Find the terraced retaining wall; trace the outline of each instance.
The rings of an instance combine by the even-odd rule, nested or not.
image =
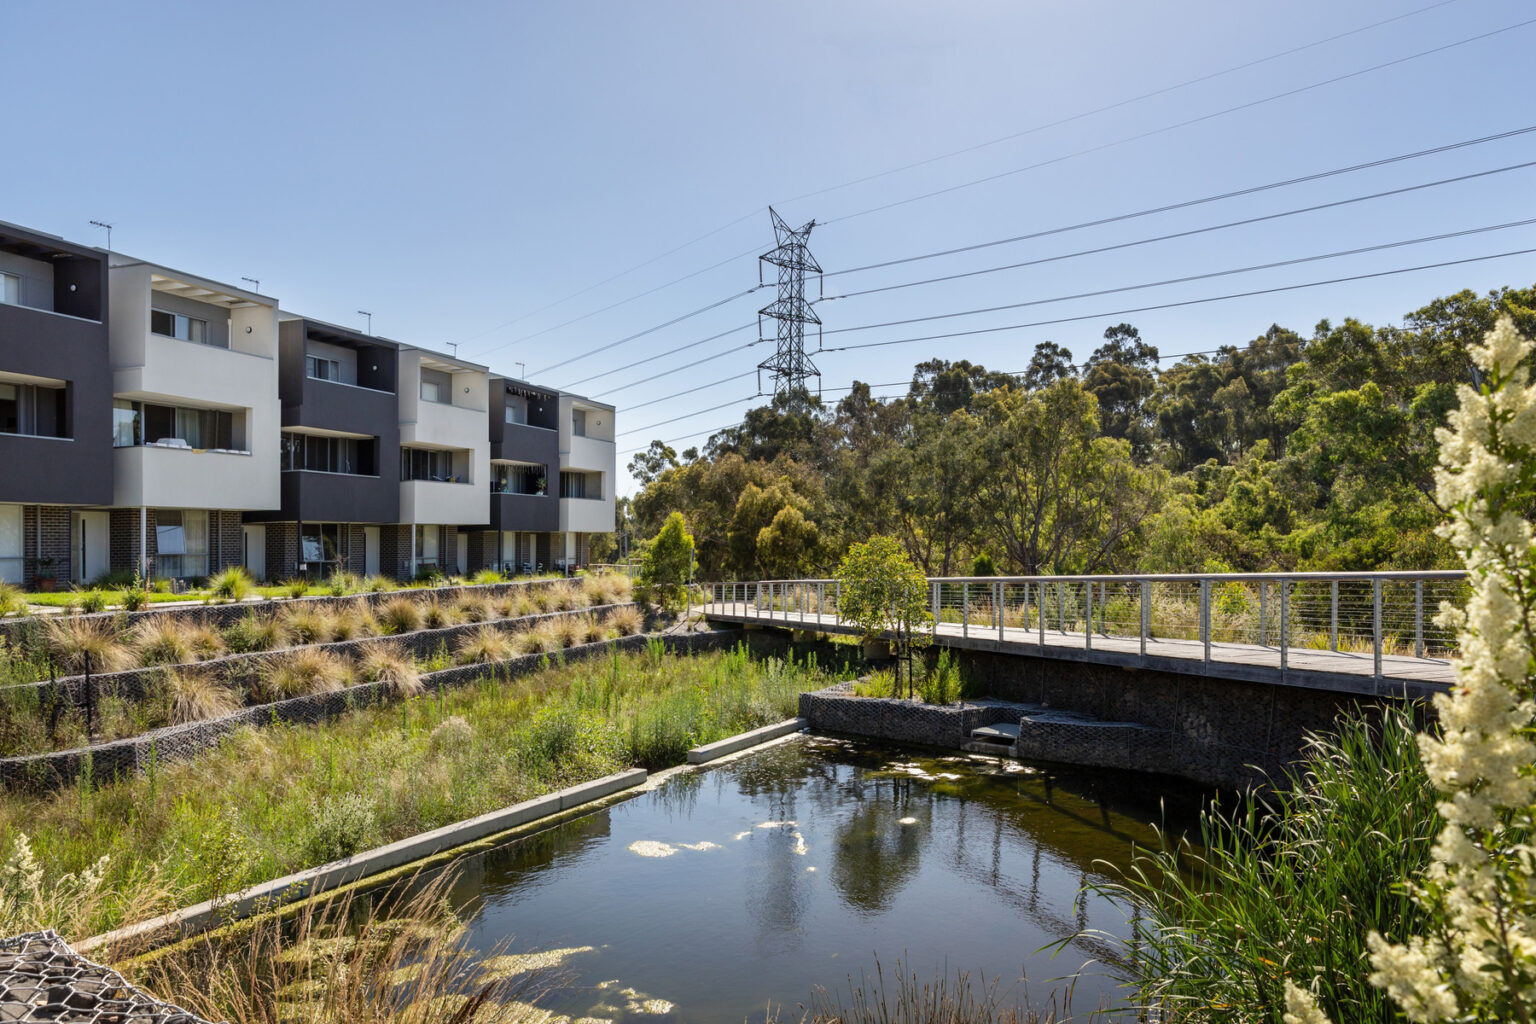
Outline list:
[[[316,724],[351,710],[387,703],[394,698],[387,683],[363,683],[339,691],[305,696],[239,710],[221,718],[152,730],[139,736],[85,748],[27,756],[0,759],[0,785],[46,789],[68,784],[87,776],[99,780],[122,776],[188,758],[217,744],[225,736],[244,726],[259,728],[278,723]],[[651,636],[639,635],[571,647],[555,654],[530,654],[495,663],[458,666],[422,675],[422,682],[428,693],[459,687],[491,675],[508,680],[537,670],[545,663],[578,661],[619,651],[643,649]],[[694,653],[728,648],[742,638],[738,630],[662,637],[668,652]]]
[[[405,588],[387,591],[336,596],[326,594],[292,598],[279,598],[231,603],[166,606],[149,606],[137,612],[118,610],[84,614],[83,619],[121,617],[130,627],[146,619],[165,616],[186,618],[220,627],[236,622],[249,612],[282,611],[291,608],[309,607],[324,608],[367,605],[373,608],[402,596],[421,602],[433,599],[450,602],[469,595],[495,599],[512,593],[569,584],[572,580],[557,578],[486,584],[468,584],[429,588]],[[32,615],[21,617],[0,619],[0,638],[12,644],[54,617],[50,615]]]

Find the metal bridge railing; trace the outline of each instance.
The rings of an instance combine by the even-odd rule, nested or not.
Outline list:
[[[1096,640],[1135,640],[1144,655],[1150,642],[1177,639],[1201,644],[1203,660],[1211,661],[1213,645],[1244,645],[1277,650],[1281,668],[1287,668],[1291,651],[1330,651],[1373,655],[1374,675],[1381,677],[1384,656],[1445,660],[1458,654],[1455,634],[1434,622],[1442,603],[1463,608],[1470,590],[1464,572],[1246,573],[1007,577],[931,577],[929,607],[935,630],[1008,641],[1060,644],[1068,636],[1091,650]],[[839,583],[831,578],[705,583],[705,612],[736,613],[806,627],[838,624]]]

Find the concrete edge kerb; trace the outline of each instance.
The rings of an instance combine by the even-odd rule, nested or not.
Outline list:
[[[803,731],[808,728],[808,720],[802,716],[765,726],[718,741],[693,748],[688,751],[687,762],[692,765],[701,765],[779,737]]]
[[[175,928],[184,932],[201,930],[221,919],[245,917],[257,908],[265,909],[304,898],[447,851],[531,822],[582,806],[643,784],[649,773],[636,767],[391,843],[350,857],[286,876],[81,941],[73,948],[82,953]]]

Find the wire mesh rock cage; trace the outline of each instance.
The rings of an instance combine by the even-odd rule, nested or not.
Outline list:
[[[120,974],[75,952],[55,931],[47,930],[0,939],[0,1021],[6,1024],[36,1022],[55,1024],[212,1024],[202,1018],[136,989]]]

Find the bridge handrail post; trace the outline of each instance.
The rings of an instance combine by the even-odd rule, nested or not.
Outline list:
[[[841,585],[840,580],[834,583],[834,602],[836,606],[835,611],[835,622],[842,623],[840,598]]]
[[[1151,628],[1150,615],[1151,590],[1152,585],[1150,580],[1141,580],[1140,585],[1140,654],[1145,658],[1147,651],[1147,645]]]
[[[1268,586],[1267,581],[1259,581],[1259,608],[1258,645],[1262,647],[1266,646],[1267,636],[1266,619]]]
[[[1093,596],[1094,584],[1090,579],[1085,586],[1085,650],[1092,650],[1091,640],[1093,631]]]
[[[931,603],[932,625],[932,633],[934,637],[938,637],[940,614],[940,593],[941,584],[936,581],[931,584]]]
[[[1046,613],[1045,582],[1038,582],[1037,589],[1038,641],[1042,651],[1046,642],[1045,638],[1046,630]]]
[[[1383,676],[1382,662],[1383,650],[1382,621],[1382,581],[1378,578],[1372,580],[1373,622],[1373,657],[1374,677],[1380,680]]]
[[[1415,658],[1424,658],[1423,614],[1424,584],[1422,579],[1415,581]]]
[[[1058,609],[1058,630],[1065,636],[1067,631],[1065,629],[1065,583],[1057,583]]]
[[[1330,586],[1330,651],[1338,652],[1338,617],[1339,595],[1339,580],[1332,580]]]
[[[968,582],[962,582],[962,600],[961,604],[962,616],[962,637],[968,638],[969,590],[969,586]]]
[[[1211,662],[1210,588],[1212,582],[1208,579],[1201,579],[1200,584],[1199,600],[1200,604],[1200,634],[1203,645],[1203,659],[1207,662]]]
[[[1288,624],[1289,602],[1289,581],[1282,578],[1279,582],[1280,596],[1280,626],[1279,630],[1280,654],[1280,668],[1283,674],[1288,668],[1288,647],[1289,641]]]
[[[995,596],[994,605],[997,622],[997,637],[1000,643],[1005,639],[1004,628],[1004,611],[1003,606],[1004,584],[1000,581],[994,584]]]
[[[817,582],[817,599],[816,620],[819,627],[823,621],[823,608],[825,600],[825,582]]]

